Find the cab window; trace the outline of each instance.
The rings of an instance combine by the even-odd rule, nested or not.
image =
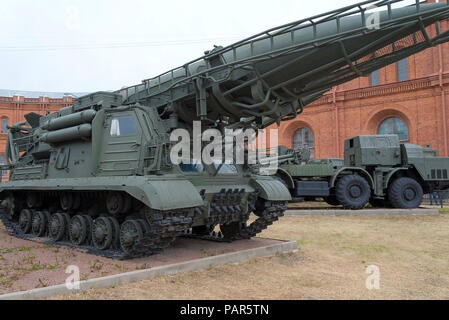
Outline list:
[[[237,174],[238,172],[238,171],[235,165],[226,163],[220,167],[220,164],[218,163],[214,163],[215,170],[219,169],[218,174],[223,175],[233,174]]]
[[[206,170],[203,164],[199,162],[196,162],[191,164],[187,163],[181,163],[179,166],[181,170],[185,173],[204,173]]]
[[[131,116],[124,116],[122,117],[114,117],[111,122],[111,128],[110,135],[113,136],[120,136],[133,135],[137,134],[137,129],[136,124],[133,117]]]

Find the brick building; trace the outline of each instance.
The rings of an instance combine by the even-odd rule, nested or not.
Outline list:
[[[290,147],[310,147],[315,158],[343,157],[344,149],[344,140],[360,134],[397,133],[403,141],[424,146],[429,146],[438,150],[440,156],[449,156],[449,112],[446,107],[449,102],[449,43],[431,48],[380,70],[369,77],[363,77],[334,88],[320,99],[305,108],[305,112],[294,120],[282,124],[279,133],[280,144]],[[447,30],[449,21],[444,21],[439,30]],[[436,33],[436,26],[431,32]]]
[[[31,92],[22,91],[4,90],[0,90],[0,162],[3,163],[5,161],[4,156],[4,152],[7,139],[7,126],[19,122],[24,121],[24,115],[31,112],[43,114],[47,111],[54,112],[63,107],[70,106],[73,102],[74,98],[83,94],[61,93]]]

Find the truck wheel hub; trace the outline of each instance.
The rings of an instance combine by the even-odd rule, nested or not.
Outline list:
[[[413,189],[409,188],[407,189],[406,189],[404,193],[404,197],[407,201],[411,201],[415,199],[416,195],[415,191]]]
[[[354,186],[351,186],[349,190],[351,197],[355,198],[359,198],[361,196],[362,192],[361,187],[357,185],[352,185]]]
[[[96,239],[99,239],[97,240],[102,241],[105,237],[105,232],[102,227],[98,226],[95,230],[95,235]]]

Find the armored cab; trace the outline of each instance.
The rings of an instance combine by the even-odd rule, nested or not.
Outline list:
[[[382,166],[395,166],[401,164],[401,147],[398,135],[365,135],[363,136],[359,136],[345,141],[344,145],[345,165],[348,166],[359,167]]]

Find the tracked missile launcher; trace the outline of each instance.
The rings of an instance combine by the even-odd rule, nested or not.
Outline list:
[[[178,236],[185,236],[218,241],[231,241],[254,237],[283,215],[290,193],[282,183],[271,177],[256,175],[247,164],[230,164],[225,161],[204,165],[201,158],[175,164],[170,155],[174,145],[169,136],[177,129],[185,129],[193,137],[195,121],[200,121],[203,131],[212,128],[224,134],[227,129],[259,129],[297,117],[304,108],[333,86],[359,77],[425,49],[449,41],[449,31],[436,28],[437,32],[430,32],[430,28],[449,17],[449,5],[445,3],[425,4],[395,8],[404,1],[381,0],[365,2],[271,29],[225,48],[218,47],[196,60],[135,86],[114,92],[99,92],[77,99],[74,105],[44,116],[33,113],[25,115],[25,121],[10,127],[5,153],[8,163],[1,169],[9,171],[9,181],[0,184],[4,224],[19,237],[49,237],[52,241],[90,249],[93,253],[122,258],[143,256],[159,252],[173,243]],[[254,222],[249,222],[251,212],[257,216]]]

